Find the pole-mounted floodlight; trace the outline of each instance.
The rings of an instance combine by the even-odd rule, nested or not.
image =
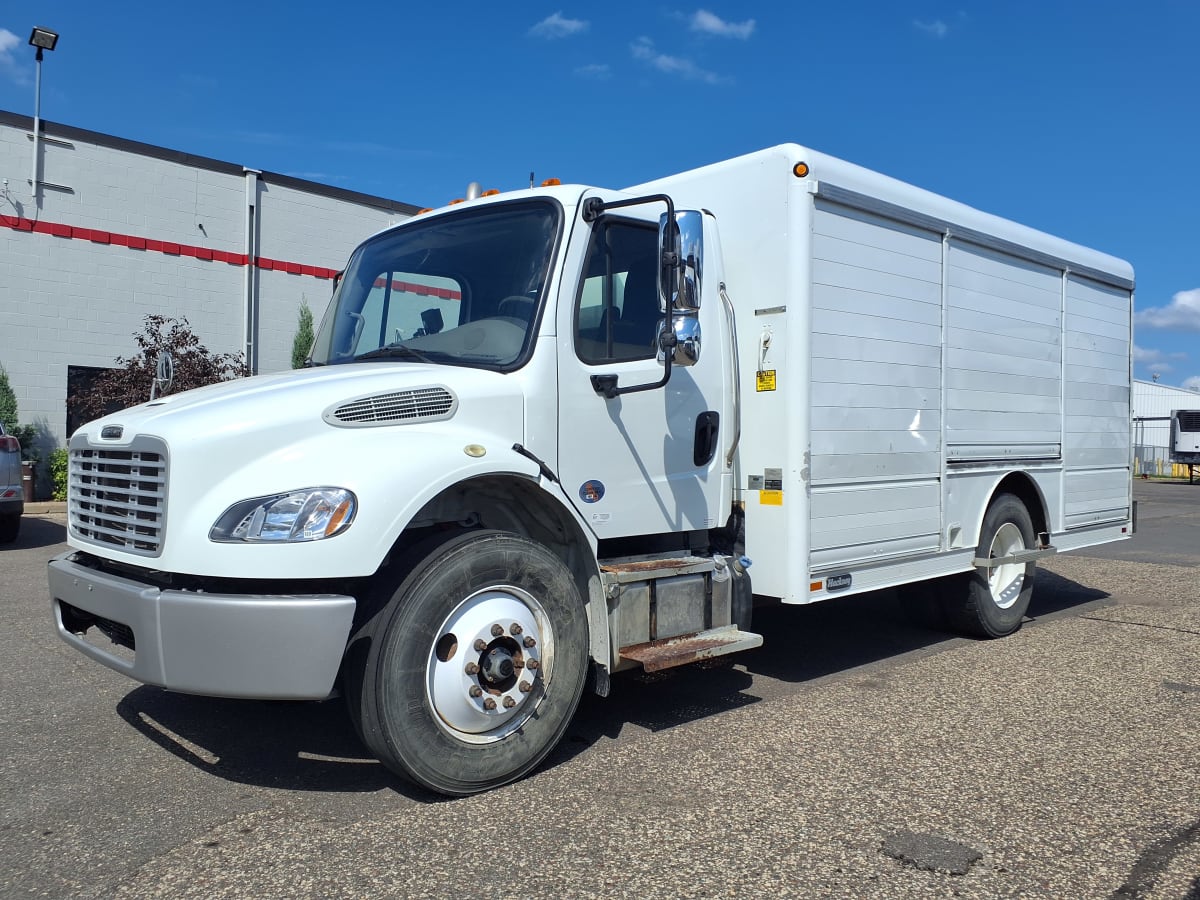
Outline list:
[[[34,27],[28,43],[38,49],[37,60],[42,59],[42,50],[54,50],[59,37],[58,33],[39,27]]]
[[[54,50],[59,37],[59,33],[40,27],[34,27],[28,43],[36,49],[35,105],[33,131],[33,155],[31,181],[31,193],[35,206],[38,200],[39,180],[40,118],[41,68],[44,50]]]

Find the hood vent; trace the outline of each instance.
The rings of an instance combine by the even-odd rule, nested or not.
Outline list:
[[[451,418],[457,409],[457,398],[447,388],[440,386],[431,386],[356,398],[326,409],[321,417],[328,423],[335,426],[364,427],[405,423],[437,421]]]

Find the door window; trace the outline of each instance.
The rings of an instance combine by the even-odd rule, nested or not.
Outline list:
[[[578,357],[585,363],[598,364],[653,358],[656,354],[658,323],[663,317],[660,312],[657,287],[657,228],[650,224],[616,219],[604,219],[593,230],[575,312],[575,340]]]

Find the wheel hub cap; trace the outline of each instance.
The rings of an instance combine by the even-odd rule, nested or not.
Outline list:
[[[533,710],[542,696],[543,679],[547,678],[552,640],[546,616],[535,599],[519,588],[507,586],[484,590],[467,599],[447,618],[435,636],[426,671],[427,692],[432,707],[443,726],[460,739],[471,741],[497,740],[519,727]]]

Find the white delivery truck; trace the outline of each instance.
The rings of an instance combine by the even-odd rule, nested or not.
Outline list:
[[[350,258],[318,331],[309,367],[163,397],[84,426],[70,439],[69,552],[49,564],[53,611],[60,635],[84,653],[133,678],[173,690],[226,697],[322,699],[341,688],[362,741],[391,769],[429,789],[455,796],[498,786],[531,771],[561,737],[587,683],[607,694],[610,672],[637,666],[652,670],[757,646],[750,601],[799,604],[888,587],[920,585],[908,593],[966,633],[997,637],[1017,630],[1029,604],[1037,556],[1127,537],[1131,529],[1130,362],[1133,270],[1125,263],[791,143],[621,191],[563,185],[480,198],[421,215],[369,238]]]

